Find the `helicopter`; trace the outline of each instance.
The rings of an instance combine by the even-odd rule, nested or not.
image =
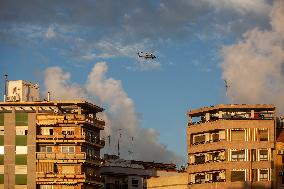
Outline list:
[[[158,58],[152,53],[146,52],[139,52],[137,53],[139,58],[152,59]]]

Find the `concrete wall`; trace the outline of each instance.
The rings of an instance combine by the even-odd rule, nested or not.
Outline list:
[[[170,175],[163,174],[159,174],[164,176],[156,177],[152,177],[149,179],[147,179],[147,188],[152,188],[171,189],[187,189],[188,187],[188,175],[185,173],[177,173],[173,174],[168,174]]]
[[[13,107],[12,113],[5,113],[4,116],[4,148],[5,152],[4,159],[4,188],[7,189],[14,189],[15,187],[15,110]]]

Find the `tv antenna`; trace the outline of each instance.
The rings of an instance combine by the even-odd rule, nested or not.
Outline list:
[[[225,86],[226,94],[227,98],[228,96],[228,89],[230,86],[228,84],[227,80],[224,79]]]

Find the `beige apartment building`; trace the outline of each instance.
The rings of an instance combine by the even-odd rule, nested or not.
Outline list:
[[[276,173],[274,170],[274,158],[276,154],[275,148],[276,134],[275,107],[272,105],[257,104],[253,105],[245,104],[231,104],[225,105],[221,104],[216,106],[206,107],[194,110],[188,112],[188,116],[189,120],[187,130],[188,154],[188,167],[187,171],[189,188],[195,189],[210,188],[273,188],[275,185]]]
[[[20,80],[19,81],[8,83],[8,92],[5,96],[5,102],[0,102],[0,188],[7,189],[84,189],[99,188],[104,184],[98,170],[102,160],[100,157],[100,150],[104,145],[104,141],[101,139],[100,132],[104,128],[105,122],[97,117],[98,113],[103,111],[103,108],[91,103],[84,101],[50,101],[49,97],[44,101],[39,101],[39,86]]]

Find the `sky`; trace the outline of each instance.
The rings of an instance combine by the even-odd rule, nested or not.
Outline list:
[[[106,112],[101,115],[107,122],[103,137],[111,136],[111,141],[106,145],[104,153],[117,153],[117,144],[120,140],[121,157],[128,159],[137,159],[162,162],[186,162],[186,148],[187,110],[224,103],[272,103],[276,105],[280,115],[284,108],[282,100],[284,89],[283,84],[284,78],[284,0],[278,0],[218,0],[214,1],[210,0],[120,0],[84,0],[80,1],[70,0],[51,1],[37,0],[12,0],[6,1],[0,0],[0,75],[8,74],[10,80],[22,79],[40,84],[42,98],[46,96],[47,91],[51,91],[51,98],[55,100],[74,99],[85,99],[104,107]],[[146,60],[137,56],[140,51],[153,53],[158,59]],[[1,82],[0,91],[3,95],[3,82]],[[228,83],[227,96],[224,81]]]

